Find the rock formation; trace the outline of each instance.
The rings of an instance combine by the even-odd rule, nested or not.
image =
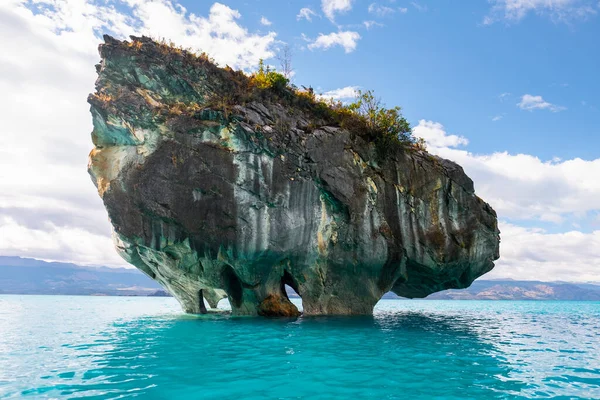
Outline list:
[[[268,97],[226,107],[214,103],[234,88],[232,80],[242,74],[219,68],[204,58],[143,38],[119,41],[107,36],[100,48],[101,62],[97,67],[96,93],[89,97],[94,128],[91,136],[95,147],[90,154],[89,171],[108,212],[118,254],[164,286],[190,314],[205,312],[204,297],[213,308],[220,299],[228,297],[235,315],[293,316],[299,312],[285,294],[284,285],[290,285],[301,297],[305,314],[370,314],[377,301],[388,291],[410,298],[423,297],[443,289],[468,287],[474,279],[491,270],[500,253],[496,214],[491,207],[475,195],[473,183],[458,165],[414,148],[396,149],[379,158],[376,147],[363,137],[338,126],[327,126],[309,110],[286,105]]]

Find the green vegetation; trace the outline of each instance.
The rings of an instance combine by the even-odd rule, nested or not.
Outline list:
[[[351,103],[348,107],[349,110],[364,118],[366,124],[369,129],[383,135],[388,135],[397,136],[402,140],[410,140],[411,133],[411,129],[409,124],[401,113],[401,108],[397,106],[391,109],[387,109],[383,107],[380,100],[374,96],[373,90],[363,91],[359,90],[357,94],[355,102]]]
[[[359,90],[354,102],[347,106],[348,110],[358,115],[366,126],[377,146],[380,153],[387,153],[390,147],[395,145],[405,143],[415,144],[415,142],[410,125],[406,119],[401,115],[401,108],[397,106],[390,109],[385,108],[379,99],[375,97],[372,90],[364,91]]]
[[[289,77],[293,71],[291,67],[291,54],[288,48],[280,58],[283,74],[266,65],[261,59],[257,71],[249,75],[226,66],[220,69],[206,53],[195,54],[189,49],[184,49],[162,41],[154,44],[167,64],[187,64],[189,72],[197,66],[210,69],[222,84],[204,104],[206,108],[221,111],[227,120],[232,113],[234,105],[243,105],[253,101],[277,102],[291,110],[302,110],[310,115],[311,125],[308,129],[315,129],[321,126],[338,126],[376,145],[379,156],[385,156],[395,148],[401,147],[406,149],[425,150],[424,142],[415,138],[408,122],[402,115],[400,107],[386,108],[371,90],[359,91],[354,101],[348,104],[317,96],[312,88],[301,89],[290,83]],[[177,103],[169,105],[168,114],[187,114],[199,112],[197,103]],[[125,42],[128,47],[142,52],[149,38],[135,39],[131,43]]]
[[[259,63],[259,67],[257,72],[251,76],[251,81],[252,85],[260,89],[271,89],[277,92],[280,92],[287,88],[289,81],[284,75],[279,73],[275,71],[271,71],[269,66],[265,67],[262,58]]]
[[[311,109],[328,123],[340,126],[362,136],[375,143],[380,155],[386,155],[389,150],[399,145],[405,145],[424,150],[424,144],[422,140],[417,140],[412,136],[412,132],[409,122],[402,116],[400,107],[386,108],[372,90],[364,91],[358,91],[354,102],[347,104],[337,101],[324,99],[316,96],[311,88],[300,90],[296,87],[289,84],[289,80],[284,75],[265,66],[261,58],[257,72],[250,76],[250,86],[260,90],[267,90],[293,103],[302,105]]]
[[[375,144],[379,155],[383,157],[388,155],[390,151],[399,147],[418,150],[425,150],[425,145],[423,139],[416,139],[412,134],[412,130],[407,120],[402,116],[400,107],[386,108],[371,90],[365,91],[358,91],[356,97],[352,103],[346,104],[331,99],[327,100],[318,97],[310,90],[296,92],[296,96],[308,103],[316,115],[324,119],[328,124],[337,125]]]

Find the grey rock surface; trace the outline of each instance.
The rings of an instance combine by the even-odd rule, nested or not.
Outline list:
[[[383,159],[377,156],[375,146],[362,137],[337,126],[327,126],[310,112],[268,99],[237,104],[228,111],[215,107],[211,99],[230,90],[232,73],[188,54],[141,37],[122,42],[106,36],[100,50],[102,60],[98,67],[97,92],[89,97],[94,126],[89,171],[103,201],[114,229],[115,244],[122,257],[160,283],[177,298],[186,312],[203,313],[203,296],[213,308],[220,298],[228,297],[235,315],[297,316],[298,312],[284,292],[285,283],[301,295],[305,314],[369,314],[382,295],[390,290],[403,297],[424,297],[439,290],[468,287],[474,279],[491,270],[499,254],[499,233],[494,209],[475,195],[473,183],[457,164],[415,149],[394,150]]]

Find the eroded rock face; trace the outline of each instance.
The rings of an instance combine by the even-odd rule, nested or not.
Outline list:
[[[226,73],[207,62],[200,62],[184,52],[166,48],[143,37],[124,43],[105,36],[105,43],[99,47],[102,60],[98,67],[97,92],[89,97],[94,126],[89,171],[103,200],[113,226],[116,246],[122,257],[160,283],[178,299],[187,313],[204,312],[203,296],[213,308],[220,299],[228,297],[235,315],[291,316],[299,313],[285,294],[284,283],[301,295],[305,314],[369,314],[382,295],[390,290],[404,297],[424,297],[439,290],[468,287],[474,279],[491,270],[499,254],[499,234],[495,212],[475,194],[473,184],[458,165],[418,150],[396,150],[381,160],[372,144],[336,126],[323,126],[307,112],[264,100],[234,106],[227,113],[208,106],[213,95],[229,85]]]

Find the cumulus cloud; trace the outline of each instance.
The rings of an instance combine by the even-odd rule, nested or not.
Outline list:
[[[6,256],[25,256],[52,261],[67,261],[85,265],[96,265],[100,264],[110,267],[128,267],[117,254],[110,238],[106,233],[96,234],[86,229],[73,226],[58,226],[49,221],[44,221],[37,227],[25,226],[9,216],[0,216],[0,254]]]
[[[318,16],[318,14],[311,9],[307,7],[305,7],[300,10],[297,16],[296,15],[297,20],[305,19],[309,21],[312,21],[312,17],[314,16]]]
[[[556,280],[585,282],[600,281],[600,260],[597,249],[600,248],[600,231],[594,231],[590,233],[575,231],[560,233],[550,233],[540,228],[527,228],[504,222],[501,222],[499,227],[502,233],[501,252],[501,258],[496,262],[496,266],[492,272],[486,275],[483,279],[494,278],[508,278],[520,280],[534,280],[551,281]]]
[[[492,7],[489,14],[484,19],[484,24],[491,24],[500,20],[512,22],[518,22],[530,13],[547,16],[556,21],[567,21],[575,19],[584,19],[597,14],[600,3],[596,0],[492,0]]]
[[[600,167],[600,159],[588,161],[580,159],[543,161],[534,156],[525,154],[511,154],[507,152],[479,155],[455,147],[466,144],[461,137],[447,134],[442,125],[428,121],[422,121],[414,129],[415,135],[425,138],[430,152],[459,163],[474,181],[477,193],[492,205],[502,218],[523,221],[527,220],[559,223],[574,215],[582,216],[600,209]]]
[[[260,58],[271,58],[275,41],[275,32],[262,35],[250,32],[238,23],[240,13],[219,3],[212,4],[207,17],[188,13],[185,8],[166,0],[128,0],[124,2],[84,0],[73,1],[61,0],[13,0],[0,2],[0,35],[11,40],[0,40],[0,92],[11,95],[0,97],[0,118],[3,124],[0,139],[0,254],[73,262],[84,264],[125,265],[110,246],[110,225],[105,211],[86,170],[88,154],[92,146],[90,136],[92,125],[86,98],[93,90],[96,77],[94,66],[98,61],[99,32],[109,32],[119,37],[131,34],[150,34],[172,40],[182,45],[206,51],[220,63],[240,68],[252,68]]]
[[[272,23],[270,20],[263,16],[264,17],[261,17],[260,23],[265,26],[269,26],[273,24]]]
[[[321,99],[346,100],[353,99],[357,97],[359,86],[348,86],[346,87],[340,88],[328,91],[318,96]]]
[[[237,22],[242,17],[238,11],[220,3],[214,3],[211,7],[207,17],[196,15],[188,12],[184,7],[175,4],[168,0],[127,0],[133,5],[131,10],[134,20],[131,25],[135,33],[170,39],[182,46],[205,51],[222,65],[226,64],[235,68],[250,69],[257,65],[260,59],[267,59],[273,57],[276,33],[270,32],[264,35],[251,33]]]
[[[528,94],[522,95],[521,101],[516,105],[523,110],[529,111],[540,110],[549,110],[553,112],[557,112],[565,110],[567,108],[560,106],[547,102],[540,96],[536,96]]]
[[[588,161],[580,159],[543,161],[531,155],[502,152],[484,155],[478,155],[456,147],[467,144],[465,139],[456,135],[448,135],[441,124],[430,121],[421,121],[414,129],[415,135],[425,137],[429,152],[459,163],[474,181],[477,194],[490,203],[499,215],[501,235],[501,257],[495,269],[484,278],[507,278],[533,280],[600,281],[600,262],[597,251],[600,245],[600,182],[600,159]],[[560,224],[573,216],[594,221],[589,225],[597,230],[591,232],[573,231],[557,233],[529,226],[542,223]],[[579,228],[579,224],[573,223],[574,227]]]
[[[418,125],[413,128],[413,134],[418,137],[423,138],[429,146],[438,147],[455,147],[469,144],[468,140],[461,136],[453,135],[449,135],[446,133],[443,125],[436,122],[424,120],[420,120]]]
[[[333,22],[336,14],[341,13],[349,12],[352,8],[352,0],[322,0],[321,4],[322,10],[326,17]]]
[[[308,48],[312,50],[315,49],[321,49],[326,50],[337,45],[343,47],[346,53],[350,53],[356,49],[358,40],[362,38],[357,32],[349,31],[340,31],[338,32],[333,32],[329,34],[319,34],[316,40],[309,44]]]

